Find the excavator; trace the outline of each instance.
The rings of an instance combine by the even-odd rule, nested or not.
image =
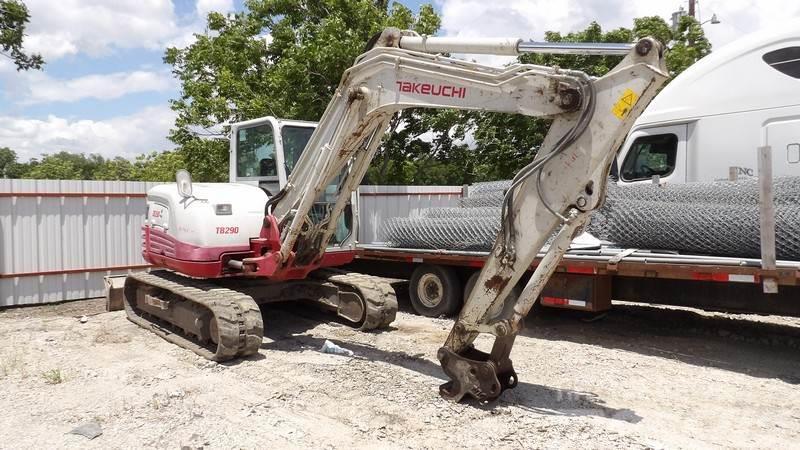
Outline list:
[[[231,174],[259,183],[193,183],[187,171],[178,172],[175,183],[153,187],[147,194],[148,213],[142,229],[142,257],[160,269],[127,277],[122,295],[129,320],[210,360],[223,361],[256,354],[262,342],[263,324],[259,304],[291,300],[311,301],[331,310],[363,331],[388,326],[394,319],[398,304],[393,291],[384,279],[337,269],[353,260],[356,250],[350,202],[396,113],[407,108],[440,108],[508,113],[552,119],[552,125],[533,161],[517,173],[503,200],[501,229],[478,279],[437,356],[449,381],[440,386],[439,395],[456,402],[466,397],[490,402],[519,381],[509,355],[525,318],[572,241],[604,199],[608,174],[615,154],[632,125],[668,77],[661,44],[650,37],[631,44],[549,43],[503,38],[468,39],[424,36],[390,27],[371,39],[366,49],[346,72],[318,124],[275,120],[233,127]],[[525,64],[495,67],[446,56],[450,54],[515,55],[541,53],[623,56],[622,62],[598,79],[576,70]],[[544,254],[519,295],[510,295],[542,249]],[[495,339],[489,352],[477,349],[474,340],[483,333]]]

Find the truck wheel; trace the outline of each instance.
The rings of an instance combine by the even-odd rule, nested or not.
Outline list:
[[[410,282],[409,291],[412,307],[418,314],[429,317],[449,316],[455,313],[460,309],[462,296],[461,283],[455,271],[450,267],[425,264],[418,267],[414,270]]]

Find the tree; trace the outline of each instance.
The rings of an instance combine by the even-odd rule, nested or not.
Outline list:
[[[170,137],[178,146],[177,152],[197,179],[215,181],[227,180],[228,154],[225,138],[228,123],[268,115],[292,119],[319,120],[343,73],[352,63],[370,37],[387,26],[413,29],[422,34],[436,34],[441,20],[430,5],[423,5],[416,16],[406,7],[396,2],[387,10],[388,1],[356,0],[352,1],[328,0],[309,2],[298,0],[245,0],[246,11],[226,17],[217,13],[208,14],[208,34],[197,36],[196,42],[184,49],[169,48],[164,58],[182,84],[181,96],[171,102],[178,116]],[[389,134],[366,175],[365,182],[380,184],[457,184],[510,177],[534,157],[549,127],[549,121],[514,115],[454,111],[415,109],[403,111],[392,119]],[[651,35],[668,44],[671,49],[667,56],[674,76],[711,50],[694,18],[684,18],[675,33],[658,17],[635,18],[633,29],[621,28],[604,32],[597,23],[591,23],[586,29],[565,34],[549,31],[544,38],[550,42],[567,41],[631,42],[637,37]],[[580,69],[594,76],[601,76],[621,61],[621,56],[526,55],[518,58],[522,62]]]
[[[7,171],[9,169],[15,164],[17,163],[17,157],[16,152],[7,147],[2,147],[0,150],[0,178],[8,178]]]
[[[113,159],[107,159],[94,170],[91,177],[95,180],[111,180],[130,181],[137,180],[134,176],[134,165],[127,159],[118,156]]]
[[[155,152],[139,155],[134,162],[120,156],[108,160],[97,154],[79,154],[64,152],[42,155],[41,159],[34,158],[24,163],[18,163],[15,152],[7,148],[0,148],[0,175],[5,178],[55,179],[106,180],[133,181],[174,181],[176,171],[185,167],[186,163],[178,152]]]
[[[386,2],[365,0],[323,0],[311,2],[296,0],[245,0],[246,10],[227,17],[217,13],[210,13],[207,18],[208,34],[196,35],[196,41],[185,49],[169,48],[164,57],[181,83],[181,96],[170,103],[178,115],[170,137],[187,164],[187,169],[200,179],[214,181],[227,179],[227,148],[223,142],[207,139],[227,136],[229,123],[268,115],[291,119],[317,120],[321,117],[344,72],[362,51],[368,39],[387,26],[412,29],[425,34],[432,34],[438,29],[440,21],[431,5],[423,5],[417,17],[402,4],[394,3],[388,12]],[[211,128],[223,124],[221,133]]]
[[[701,25],[695,18],[688,16],[682,16],[675,31],[672,36],[672,41],[667,54],[667,64],[671,74],[674,77],[703,57],[707,55],[711,52],[711,45],[705,36]]]
[[[42,155],[42,159],[33,163],[24,175],[25,178],[40,179],[86,180],[93,179],[96,171],[105,164],[105,159],[101,156],[97,154],[89,154],[88,156],[82,153],[79,154],[63,151],[57,153],[46,155]]]
[[[148,181],[171,182],[175,180],[175,173],[179,170],[185,168],[186,164],[179,152],[170,151],[164,152],[152,152],[148,154],[138,156],[133,164],[133,169],[131,179],[141,181]]]
[[[533,159],[547,132],[551,121],[522,116],[493,113],[472,114],[470,121],[475,143],[473,173],[466,179],[477,181],[508,179]],[[604,32],[597,22],[592,22],[586,29],[564,35],[557,32],[546,32],[545,40],[551,42],[629,42],[647,36],[652,36],[667,46],[666,60],[671,76],[676,76],[695,62],[710,52],[710,46],[698,22],[685,15],[674,33],[661,17],[653,16],[634,19],[634,29],[620,28]],[[577,69],[594,76],[602,76],[622,60],[621,56],[595,56],[526,54],[517,58],[520,62]]]
[[[43,58],[38,54],[26,54],[23,50],[23,44],[25,28],[30,19],[29,13],[25,4],[18,0],[0,0],[0,55],[4,56],[12,60],[15,64],[18,70],[41,69],[44,64]]]

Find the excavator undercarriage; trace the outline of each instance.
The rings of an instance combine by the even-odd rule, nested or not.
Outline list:
[[[255,278],[194,279],[164,270],[133,274],[126,279],[123,296],[126,313],[130,320],[175,344],[190,350],[205,358],[219,362],[247,356],[258,353],[263,337],[263,322],[259,304],[290,301],[307,301],[316,303],[323,308],[334,312],[348,323],[361,330],[370,330],[387,326],[395,319],[397,302],[392,286],[382,278],[334,269],[322,269],[311,273],[309,279],[290,282],[276,282]]]

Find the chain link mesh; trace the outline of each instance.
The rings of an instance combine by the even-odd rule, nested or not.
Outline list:
[[[759,187],[757,179],[744,179],[736,182],[716,182],[679,184],[662,186],[646,185],[618,186],[610,182],[605,205],[594,214],[587,231],[599,238],[624,247],[670,250],[726,256],[760,257]],[[800,177],[775,178],[773,183],[776,221],[776,248],[778,259],[800,259]]]
[[[609,183],[606,204],[593,215],[587,231],[599,238],[623,247],[669,250],[725,256],[760,257],[759,200],[758,180],[744,179],[736,182],[719,182],[658,185],[642,184],[623,186]],[[510,185],[510,180],[473,184],[458,208],[425,208],[414,218],[394,218],[386,221],[383,230],[386,242],[395,247],[460,250],[490,250],[500,228],[500,208],[505,191]],[[776,246],[778,259],[800,260],[800,177],[782,177],[774,179],[774,197],[776,209]]]
[[[465,220],[461,218],[432,218],[428,217],[410,218],[391,218],[384,222],[384,231],[387,237],[386,241],[390,246],[407,248],[488,251],[491,247],[493,242],[499,232],[499,213],[496,217],[473,216]]]

